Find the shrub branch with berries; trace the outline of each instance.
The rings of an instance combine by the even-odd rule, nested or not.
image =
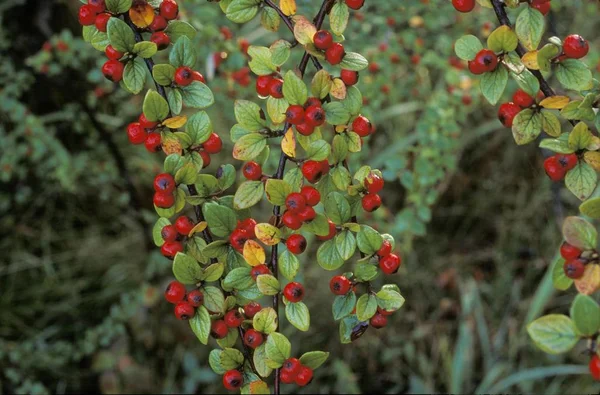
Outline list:
[[[492,9],[501,25],[488,36],[486,49],[477,37],[470,35],[460,38],[455,44],[455,53],[462,59],[468,61],[468,68],[474,74],[482,74],[480,85],[483,96],[494,106],[502,98],[511,76],[520,88],[512,95],[512,101],[499,105],[498,118],[504,126],[511,129],[516,143],[520,145],[536,142],[541,148],[555,153],[544,160],[544,168],[549,178],[555,182],[564,181],[567,188],[581,201],[580,212],[591,219],[600,219],[600,198],[591,197],[597,188],[600,165],[600,140],[598,133],[600,114],[597,110],[600,93],[600,85],[582,59],[590,50],[587,41],[575,33],[563,38],[549,36],[545,42],[546,16],[551,10],[551,0],[477,0],[483,6]],[[564,242],[560,248],[560,256],[550,268],[554,286],[560,290],[566,290],[574,284],[578,292],[571,306],[570,315],[552,314],[541,317],[529,324],[528,333],[536,345],[548,354],[566,353],[581,341],[585,341],[590,358],[589,370],[594,379],[600,380],[600,307],[593,296],[600,290],[600,256],[598,252],[598,237],[596,228],[584,218],[572,216],[566,219],[563,225]],[[476,6],[475,0],[451,0],[457,11],[470,13]],[[547,81],[554,76],[561,86],[561,92],[556,93]],[[512,9],[518,13],[513,26],[507,11]],[[593,124],[596,130],[591,129],[589,123]]]
[[[278,33],[282,21],[292,40],[278,39],[270,47],[248,46],[249,68],[256,76],[256,91],[263,105],[238,99],[234,107],[237,124],[232,127],[233,157],[239,161],[244,179],[232,196],[225,193],[236,184],[236,168],[226,163],[210,171],[211,156],[220,153],[223,145],[205,110],[215,102],[204,76],[195,70],[198,61],[193,42],[196,32],[191,25],[178,19],[179,7],[175,0],[88,0],[79,10],[84,39],[109,58],[102,68],[103,75],[134,95],[142,92],[150,75],[155,86],[145,94],[140,118],[126,128],[131,144],[144,144],[148,151],[166,153],[163,172],[154,178],[154,205],[159,218],[153,229],[154,241],[164,256],[173,260],[172,267],[175,279],[164,292],[178,319],[186,320],[201,343],[208,344],[213,337],[216,348],[210,352],[210,367],[222,376],[224,388],[249,393],[270,393],[266,379],[274,373],[274,393],[280,393],[280,383],[306,386],[312,379],[314,370],[327,361],[328,352],[309,351],[296,358],[290,340],[280,332],[280,300],[288,323],[302,332],[310,329],[310,312],[303,300],[307,292],[298,278],[301,271],[300,256],[312,244],[319,245],[314,260],[325,270],[335,272],[329,284],[335,298],[332,306],[333,320],[340,321],[339,332],[341,343],[351,343],[371,327],[379,329],[386,325],[388,316],[402,307],[404,300],[395,284],[382,285],[377,292],[373,279],[397,272],[402,260],[394,251],[394,238],[358,221],[359,216],[379,209],[384,182],[380,171],[364,165],[351,172],[351,154],[361,151],[363,143],[375,130],[370,120],[361,114],[363,99],[357,85],[360,71],[369,65],[361,54],[347,51],[342,40],[351,10],[361,9],[365,0],[324,0],[317,15],[312,19],[298,13],[296,0],[281,0],[277,6],[272,0],[221,0],[218,5],[229,19],[237,23],[250,22],[260,11],[262,27]],[[251,208],[269,202],[273,207],[272,217],[259,221],[253,217]],[[292,50],[304,52],[298,67],[287,64]],[[257,301],[270,296],[270,306],[263,306]],[[347,261],[355,261],[354,266],[341,271]],[[280,158],[271,162],[272,151]],[[155,54],[164,62],[154,63]],[[168,48],[168,57],[160,54]],[[315,72],[307,70],[311,63]]]

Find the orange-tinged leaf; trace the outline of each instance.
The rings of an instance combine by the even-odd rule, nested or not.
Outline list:
[[[129,15],[132,21],[137,27],[141,28],[145,28],[149,26],[154,21],[155,15],[152,6],[145,2],[135,2],[133,6],[129,9]]]
[[[247,263],[251,266],[257,266],[266,263],[266,255],[263,247],[254,240],[247,240],[244,245],[243,251],[243,255]]]
[[[570,101],[569,97],[565,96],[553,96],[546,98],[540,102],[540,105],[545,108],[550,109],[561,109],[565,107],[569,102]]]
[[[285,135],[284,135],[283,139],[281,143],[282,150],[288,157],[295,158],[296,156],[296,139],[292,128],[289,128]]]
[[[584,274],[580,279],[574,281],[575,285],[580,294],[590,295],[594,293],[600,289],[600,265],[596,263],[587,264],[585,269]]]
[[[205,221],[201,221],[203,222],[200,222],[194,226],[188,235],[188,237],[190,237],[194,235],[195,233],[199,233],[203,231],[207,228],[207,222]]]
[[[163,125],[171,129],[177,129],[183,127],[186,123],[188,118],[184,115],[180,116],[176,116],[171,118],[169,118],[164,121],[163,120]]]
[[[280,0],[280,8],[284,14],[288,16],[295,15],[297,10],[296,0]]]
[[[271,246],[277,244],[281,241],[281,231],[273,225],[266,223],[256,224],[255,231],[257,239],[267,246]]]
[[[584,159],[586,163],[593,167],[596,171],[600,171],[600,152],[594,151],[586,151],[584,155]]]
[[[528,68],[532,70],[539,70],[537,51],[530,51],[523,55],[522,59],[521,59],[524,65]]]
[[[333,81],[330,91],[330,94],[335,98],[339,100],[341,100],[345,99],[347,94],[347,90],[346,86],[343,81],[339,78],[334,78]]]
[[[264,381],[258,380],[254,381],[249,384],[249,392],[250,394],[265,395],[270,394],[270,390],[268,386]]]
[[[309,43],[313,43],[313,37],[317,30],[314,24],[305,17],[300,15],[298,16],[294,16],[293,19],[295,24],[294,27],[294,35],[296,39],[300,44],[305,45]]]
[[[346,131],[347,130],[347,126],[345,125],[336,125],[335,128],[335,132],[338,133],[342,133]]]
[[[180,142],[178,138],[172,133],[166,134],[162,133],[162,149],[165,154],[168,155],[176,153],[181,155],[183,150]]]

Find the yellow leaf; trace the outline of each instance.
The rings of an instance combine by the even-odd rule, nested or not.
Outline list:
[[[183,151],[182,147],[180,142],[174,134],[170,133],[166,136],[163,132],[162,145],[162,149],[165,154],[168,155],[176,153],[181,155]]]
[[[591,151],[596,151],[600,149],[600,138],[596,136],[592,136],[592,140],[591,141],[586,148],[586,150]]]
[[[300,44],[305,45],[313,42],[313,37],[317,30],[314,24],[305,17],[300,15],[293,18],[294,22],[294,35],[296,39]]]
[[[330,94],[335,98],[339,100],[341,100],[345,99],[347,94],[347,90],[346,86],[343,81],[339,78],[334,78],[333,81],[330,91]]]
[[[565,107],[569,102],[570,101],[569,97],[565,96],[553,96],[546,98],[540,102],[540,105],[545,108],[550,109],[561,109]]]
[[[600,289],[600,265],[596,263],[587,264],[585,269],[584,274],[581,278],[574,281],[575,285],[577,289],[581,294],[590,295]]]
[[[415,28],[422,27],[424,24],[424,19],[420,16],[414,16],[409,19],[409,23],[410,27]]]
[[[177,116],[167,119],[163,121],[163,125],[171,129],[177,129],[183,127],[186,123],[188,118],[184,115],[180,116]]]
[[[336,125],[335,128],[335,132],[338,133],[342,133],[346,131],[347,130],[347,126],[345,125]]]
[[[459,86],[461,90],[469,90],[471,89],[473,85],[473,81],[470,77],[466,76],[461,76],[459,83]]]
[[[249,390],[250,394],[270,394],[270,390],[268,386],[264,381],[259,380],[255,381],[254,381],[249,384]]]
[[[296,0],[280,0],[280,8],[285,15],[288,16],[295,15],[297,10]]]
[[[256,224],[255,230],[256,236],[259,241],[268,246],[277,245],[281,240],[281,233],[279,229],[272,225],[267,223]]]
[[[155,15],[152,6],[145,2],[135,2],[133,6],[129,9],[129,15],[132,21],[137,27],[141,28],[145,28],[149,26],[154,21]]]
[[[288,157],[295,158],[296,156],[296,139],[293,131],[290,127],[284,136],[284,137],[281,143],[282,150]]]
[[[600,152],[594,151],[586,151],[584,155],[584,159],[586,163],[587,163],[595,169],[595,170],[600,171]]]
[[[190,237],[194,235],[195,233],[199,233],[203,231],[207,228],[207,222],[205,221],[203,221],[195,225],[188,235],[188,237]]]
[[[264,250],[262,246],[253,240],[247,240],[244,245],[243,250],[243,255],[247,263],[251,266],[256,266],[264,264],[266,260],[266,255]]]
[[[523,64],[528,68],[534,70],[539,70],[539,68],[537,56],[537,51],[531,51],[522,56],[522,60]]]

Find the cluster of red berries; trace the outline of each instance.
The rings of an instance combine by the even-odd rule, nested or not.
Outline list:
[[[532,107],[535,103],[535,99],[524,91],[520,89],[514,93],[511,102],[503,103],[499,108],[498,114],[498,118],[503,125],[508,128],[512,127],[513,121],[514,119],[522,109]]]
[[[287,109],[285,114],[286,116],[286,120],[289,124],[294,125],[297,131],[304,136],[308,136],[312,134],[316,128],[321,126],[325,123],[326,117],[325,111],[322,107],[322,101],[315,97],[311,97],[302,105],[290,105]]]
[[[281,382],[285,384],[295,384],[301,387],[305,386],[311,382],[313,377],[313,370],[310,368],[302,364],[299,359],[295,358],[289,358],[285,360],[281,368],[280,374]]]
[[[177,281],[173,281],[167,287],[164,294],[167,301],[175,305],[174,312],[178,320],[190,320],[195,314],[195,308],[201,306],[204,300],[204,296],[202,292],[196,289],[189,292],[186,291],[185,285]]]
[[[544,160],[544,168],[546,173],[551,180],[556,182],[563,180],[567,172],[572,169],[577,165],[578,161],[577,155],[573,153],[574,154],[556,154]]]
[[[229,237],[229,241],[232,247],[238,252],[242,253],[246,241],[256,238],[255,228],[257,223],[254,219],[250,218],[238,222],[236,228],[232,232]]]
[[[401,264],[401,259],[399,255],[392,253],[392,245],[388,240],[384,240],[381,247],[376,253],[379,259],[379,266],[383,273],[387,275],[393,274],[397,272]]]
[[[325,30],[319,30],[314,34],[313,38],[314,46],[319,50],[324,51],[325,59],[332,65],[336,65],[342,62],[346,54],[344,46],[338,42],[334,42],[333,35],[329,31]]]
[[[206,141],[199,146],[195,148],[195,151],[198,152],[202,159],[203,163],[203,169],[209,166],[211,162],[211,155],[218,154],[222,149],[223,145],[222,140],[219,135],[213,132]]]
[[[384,180],[378,175],[374,173],[370,173],[364,180],[364,187],[366,192],[361,201],[363,209],[368,212],[372,212],[376,210],[380,207],[382,202],[380,197],[378,193],[383,189],[384,185]]]
[[[247,67],[242,67],[242,68],[238,70],[231,73],[231,75],[234,81],[238,84],[244,87],[245,87],[249,86],[251,82],[251,78],[250,69]]]
[[[158,207],[166,209],[172,207],[175,203],[175,192],[177,185],[174,178],[171,174],[167,173],[161,173],[156,176],[154,180],[154,187],[155,193],[153,199],[154,204]]]
[[[78,14],[79,23],[84,26],[90,26],[95,25],[98,30],[102,32],[106,32],[108,21],[112,15],[106,11],[105,0],[88,0],[88,4],[85,4],[80,7]]]
[[[492,51],[488,49],[483,49],[478,52],[473,60],[468,61],[468,68],[470,72],[476,75],[479,75],[487,72],[491,72],[495,70],[498,64],[498,56]]]
[[[179,13],[179,9],[175,0],[163,0],[159,8],[157,13],[148,28],[152,33],[150,38],[150,42],[154,42],[157,46],[158,50],[166,49],[170,43],[170,38],[164,31],[168,25],[168,21],[176,19]]]
[[[173,225],[166,225],[161,230],[161,236],[164,241],[164,243],[161,248],[162,255],[172,260],[178,252],[183,252],[184,248],[182,240],[190,235],[196,224],[194,222],[189,216],[179,216]]]
[[[585,271],[585,267],[588,262],[588,260],[580,256],[583,251],[576,247],[564,241],[560,248],[560,255],[564,258],[565,262],[563,268],[565,275],[569,278],[574,279],[578,279],[582,277]]]
[[[124,68],[124,64],[120,60],[124,55],[124,53],[117,50],[112,47],[112,45],[108,45],[105,50],[105,54],[108,59],[108,61],[104,63],[101,69],[104,76],[109,80],[113,82],[118,82],[122,80],[123,76]]]
[[[268,97],[270,96],[278,99],[283,98],[283,79],[281,79],[279,75],[275,74],[269,74],[269,75],[258,76],[256,83],[256,91],[260,97]]]
[[[316,212],[313,207],[317,205],[321,200],[321,196],[318,190],[311,186],[303,186],[300,192],[294,192],[289,194],[286,198],[285,202],[286,210],[282,217],[282,223],[290,229],[297,230],[301,228],[302,224],[312,221],[316,216]],[[292,246],[294,250],[299,251],[301,247],[299,241],[294,239],[292,243],[294,243]],[[306,241],[304,241],[304,245],[301,252],[306,248]]]

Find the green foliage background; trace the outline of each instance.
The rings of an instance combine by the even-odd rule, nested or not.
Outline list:
[[[306,252],[301,266],[308,285],[307,303],[316,318],[309,334],[283,329],[307,349],[325,349],[333,352],[327,368],[319,370],[314,383],[300,392],[339,393],[382,392],[495,392],[506,391],[558,393],[593,392],[599,389],[578,365],[588,362],[577,348],[565,357],[548,356],[533,347],[523,328],[542,313],[566,312],[573,295],[555,294],[546,272],[555,254],[563,212],[575,212],[576,200],[551,184],[543,174],[541,152],[533,146],[516,147],[510,134],[495,118],[495,109],[484,102],[471,75],[450,65],[453,41],[467,32],[484,38],[494,13],[483,10],[461,17],[446,0],[410,1],[367,0],[362,22],[351,17],[346,44],[380,66],[380,71],[361,73],[361,89],[368,100],[366,115],[374,119],[378,131],[360,161],[383,169],[385,178],[384,208],[374,215],[380,231],[398,236],[405,261],[397,280],[408,302],[383,331],[370,331],[353,345],[339,345],[331,315],[328,280]],[[176,320],[161,295],[171,276],[170,265],[151,244],[149,235],[155,216],[151,201],[151,180],[161,167],[158,159],[128,144],[124,127],[140,113],[141,97],[131,97],[105,80],[99,70],[104,57],[81,40],[76,14],[79,1],[4,0],[0,6],[0,349],[0,393],[135,392],[222,392],[220,380],[207,365],[208,349],[202,347],[187,326]],[[227,145],[215,163],[232,163],[227,135],[233,120],[233,98],[253,98],[253,82],[244,88],[231,77],[246,63],[237,41],[244,38],[255,44],[271,43],[275,36],[261,29],[256,20],[241,27],[226,20],[216,5],[202,0],[182,0],[183,16],[198,29],[199,65],[218,101],[208,112]],[[596,1],[575,0],[555,5],[549,27],[560,37],[576,31],[592,41],[592,50],[586,59],[594,67],[600,56],[596,37],[600,21]],[[300,9],[317,8],[317,1],[297,0]],[[227,57],[215,72],[213,52]],[[234,38],[224,41],[221,27],[231,28]],[[45,40],[53,44],[51,52],[40,50]]]

